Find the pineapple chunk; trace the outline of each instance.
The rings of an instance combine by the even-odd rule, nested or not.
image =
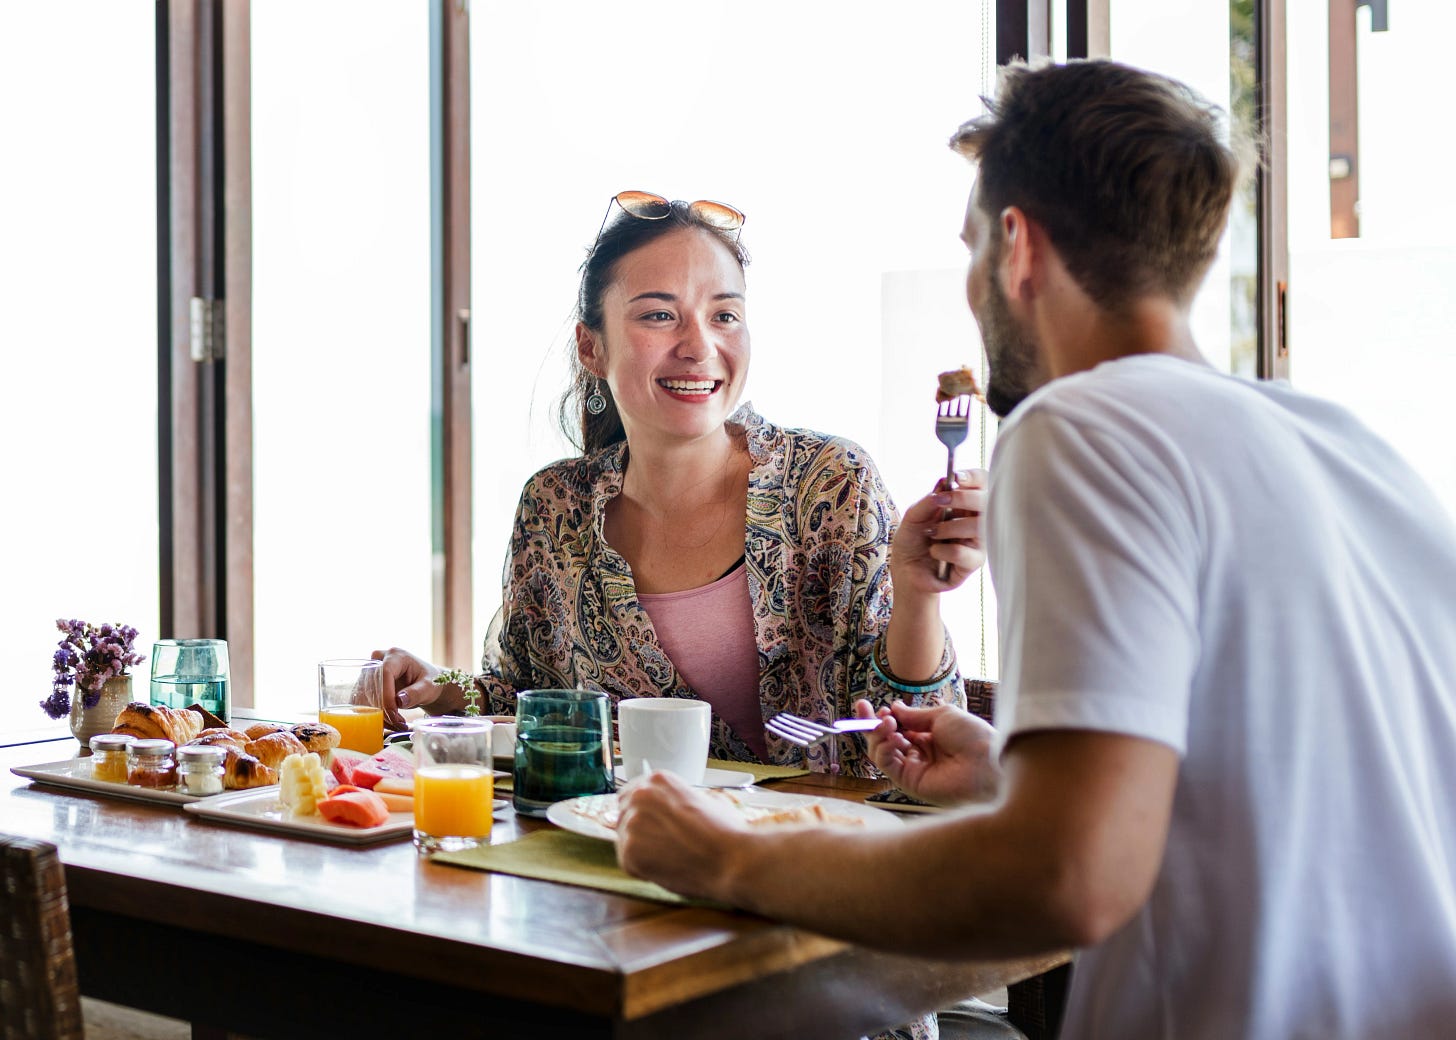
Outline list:
[[[315,815],[317,811],[317,801],[327,796],[327,782],[321,759],[317,753],[310,752],[302,755],[290,754],[281,763],[279,801],[290,815],[301,816]]]

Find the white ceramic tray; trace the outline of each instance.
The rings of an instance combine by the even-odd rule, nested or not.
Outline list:
[[[275,832],[345,844],[368,844],[411,836],[413,829],[413,812],[391,812],[385,824],[364,828],[329,821],[320,816],[293,817],[286,814],[278,800],[278,788],[273,788],[239,791],[212,797],[205,801],[194,801],[184,807],[187,812],[205,819]],[[511,804],[507,800],[496,800],[493,807],[497,813]]]
[[[199,796],[173,790],[160,790],[95,779],[92,775],[92,764],[90,758],[74,758],[66,760],[29,766],[12,767],[12,773],[43,784],[130,800],[157,803],[184,804],[225,797],[225,794]],[[271,791],[276,798],[276,784],[266,788],[257,788],[252,791]]]

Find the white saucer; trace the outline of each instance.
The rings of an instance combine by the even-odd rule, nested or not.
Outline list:
[[[754,782],[753,774],[738,770],[721,769],[709,767],[705,771],[703,781],[699,786],[713,788],[745,788],[751,786]],[[616,777],[619,783],[624,782],[622,768],[619,763],[616,767]]]

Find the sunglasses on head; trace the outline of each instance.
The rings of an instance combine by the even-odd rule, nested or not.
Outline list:
[[[666,219],[671,213],[672,205],[671,201],[659,195],[640,191],[623,191],[611,199],[593,247],[594,252],[611,212],[612,203],[617,204],[628,215],[638,219],[651,220]],[[709,200],[699,200],[688,204],[688,211],[715,229],[739,232],[746,218],[742,212],[726,204]]]

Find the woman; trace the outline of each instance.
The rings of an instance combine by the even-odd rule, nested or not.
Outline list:
[[[843,439],[772,425],[740,401],[750,362],[740,212],[721,204],[672,202],[634,191],[614,197],[622,212],[604,225],[582,269],[574,383],[563,402],[563,416],[578,406],[583,456],[546,466],[523,489],[511,543],[503,608],[493,624],[477,684],[493,714],[513,714],[519,689],[579,687],[606,691],[612,697],[699,696],[713,705],[712,758],[800,764],[805,751],[764,731],[763,722],[781,710],[821,720],[852,715],[855,699],[965,702],[953,650],[939,618],[938,594],[958,585],[980,565],[981,478],[916,503],[902,525],[873,463],[860,447]],[[440,669],[397,647],[372,655],[382,661],[390,723],[401,726],[398,710],[418,706],[435,715],[462,709],[461,688],[431,682]],[[840,767],[859,776],[873,769],[859,742],[842,741]],[[810,750],[811,765],[823,769],[823,746]],[[948,580],[935,577],[940,560],[953,564]]]

